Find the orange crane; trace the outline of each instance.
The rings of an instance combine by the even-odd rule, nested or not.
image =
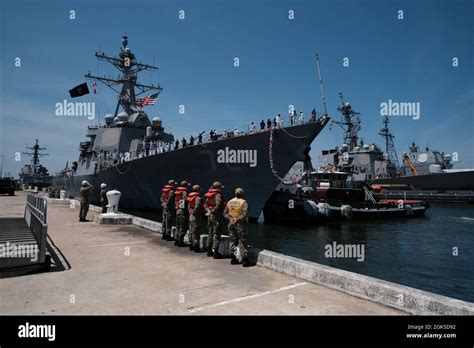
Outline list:
[[[403,153],[403,158],[408,165],[410,169],[414,176],[417,176],[418,174],[418,173],[415,166],[408,155],[409,154]]]

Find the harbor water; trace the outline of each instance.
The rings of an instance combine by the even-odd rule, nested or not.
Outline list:
[[[303,228],[277,225],[253,224],[249,225],[249,243],[253,246],[369,276],[466,301],[474,302],[474,205],[464,204],[440,204],[432,203],[425,217],[408,219],[336,222]],[[364,261],[359,261],[355,258],[330,258],[325,256],[326,246],[336,244],[352,244],[364,246]],[[152,220],[161,220],[159,214],[130,212]]]

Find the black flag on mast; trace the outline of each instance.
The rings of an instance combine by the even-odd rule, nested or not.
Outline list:
[[[79,97],[90,93],[88,87],[87,83],[84,83],[77,86],[70,90],[69,91],[71,98]]]

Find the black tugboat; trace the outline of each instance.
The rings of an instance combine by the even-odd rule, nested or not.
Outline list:
[[[123,37],[121,50],[116,58],[97,51],[96,57],[113,65],[123,74],[117,80],[85,74],[86,78],[103,83],[118,93],[118,101],[114,114],[105,115],[105,126],[90,126],[87,130],[87,140],[80,143],[78,159],[54,178],[54,186],[65,188],[69,196],[77,196],[82,181],[86,180],[93,185],[90,201],[99,202],[100,183],[107,183],[109,187],[119,190],[122,194],[120,204],[122,208],[141,210],[161,210],[160,195],[162,186],[170,179],[187,181],[207,189],[216,180],[224,182],[224,197],[230,197],[236,187],[243,187],[249,202],[249,217],[256,221],[264,205],[281,179],[297,161],[303,160],[305,151],[329,121],[328,114],[288,127],[273,127],[260,131],[253,130],[212,135],[211,139],[185,144],[177,143],[173,135],[166,132],[161,119],[156,116],[150,120],[143,108],[145,100],[154,100],[163,91],[159,85],[144,85],[137,82],[137,75],[140,71],[158,68],[150,65],[139,63],[128,46],[128,37]],[[155,93],[140,99],[136,97],[147,92]]]
[[[334,220],[369,219],[378,218],[398,218],[423,216],[429,207],[428,203],[418,200],[394,199],[375,199],[370,186],[365,182],[355,184],[348,182],[348,173],[333,171],[316,171],[305,174],[301,184],[297,188],[296,193],[280,192],[277,200],[273,198],[271,206],[268,202],[264,209],[265,223],[281,223],[302,225]]]

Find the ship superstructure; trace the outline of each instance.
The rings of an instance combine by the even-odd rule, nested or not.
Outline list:
[[[41,188],[49,186],[51,183],[52,178],[49,174],[47,168],[40,164],[40,158],[41,158],[50,154],[41,151],[46,150],[46,147],[41,147],[38,142],[37,138],[34,146],[26,147],[29,151],[21,153],[31,158],[30,164],[28,164],[21,168],[19,175],[20,180],[20,184],[27,187],[29,186]]]

